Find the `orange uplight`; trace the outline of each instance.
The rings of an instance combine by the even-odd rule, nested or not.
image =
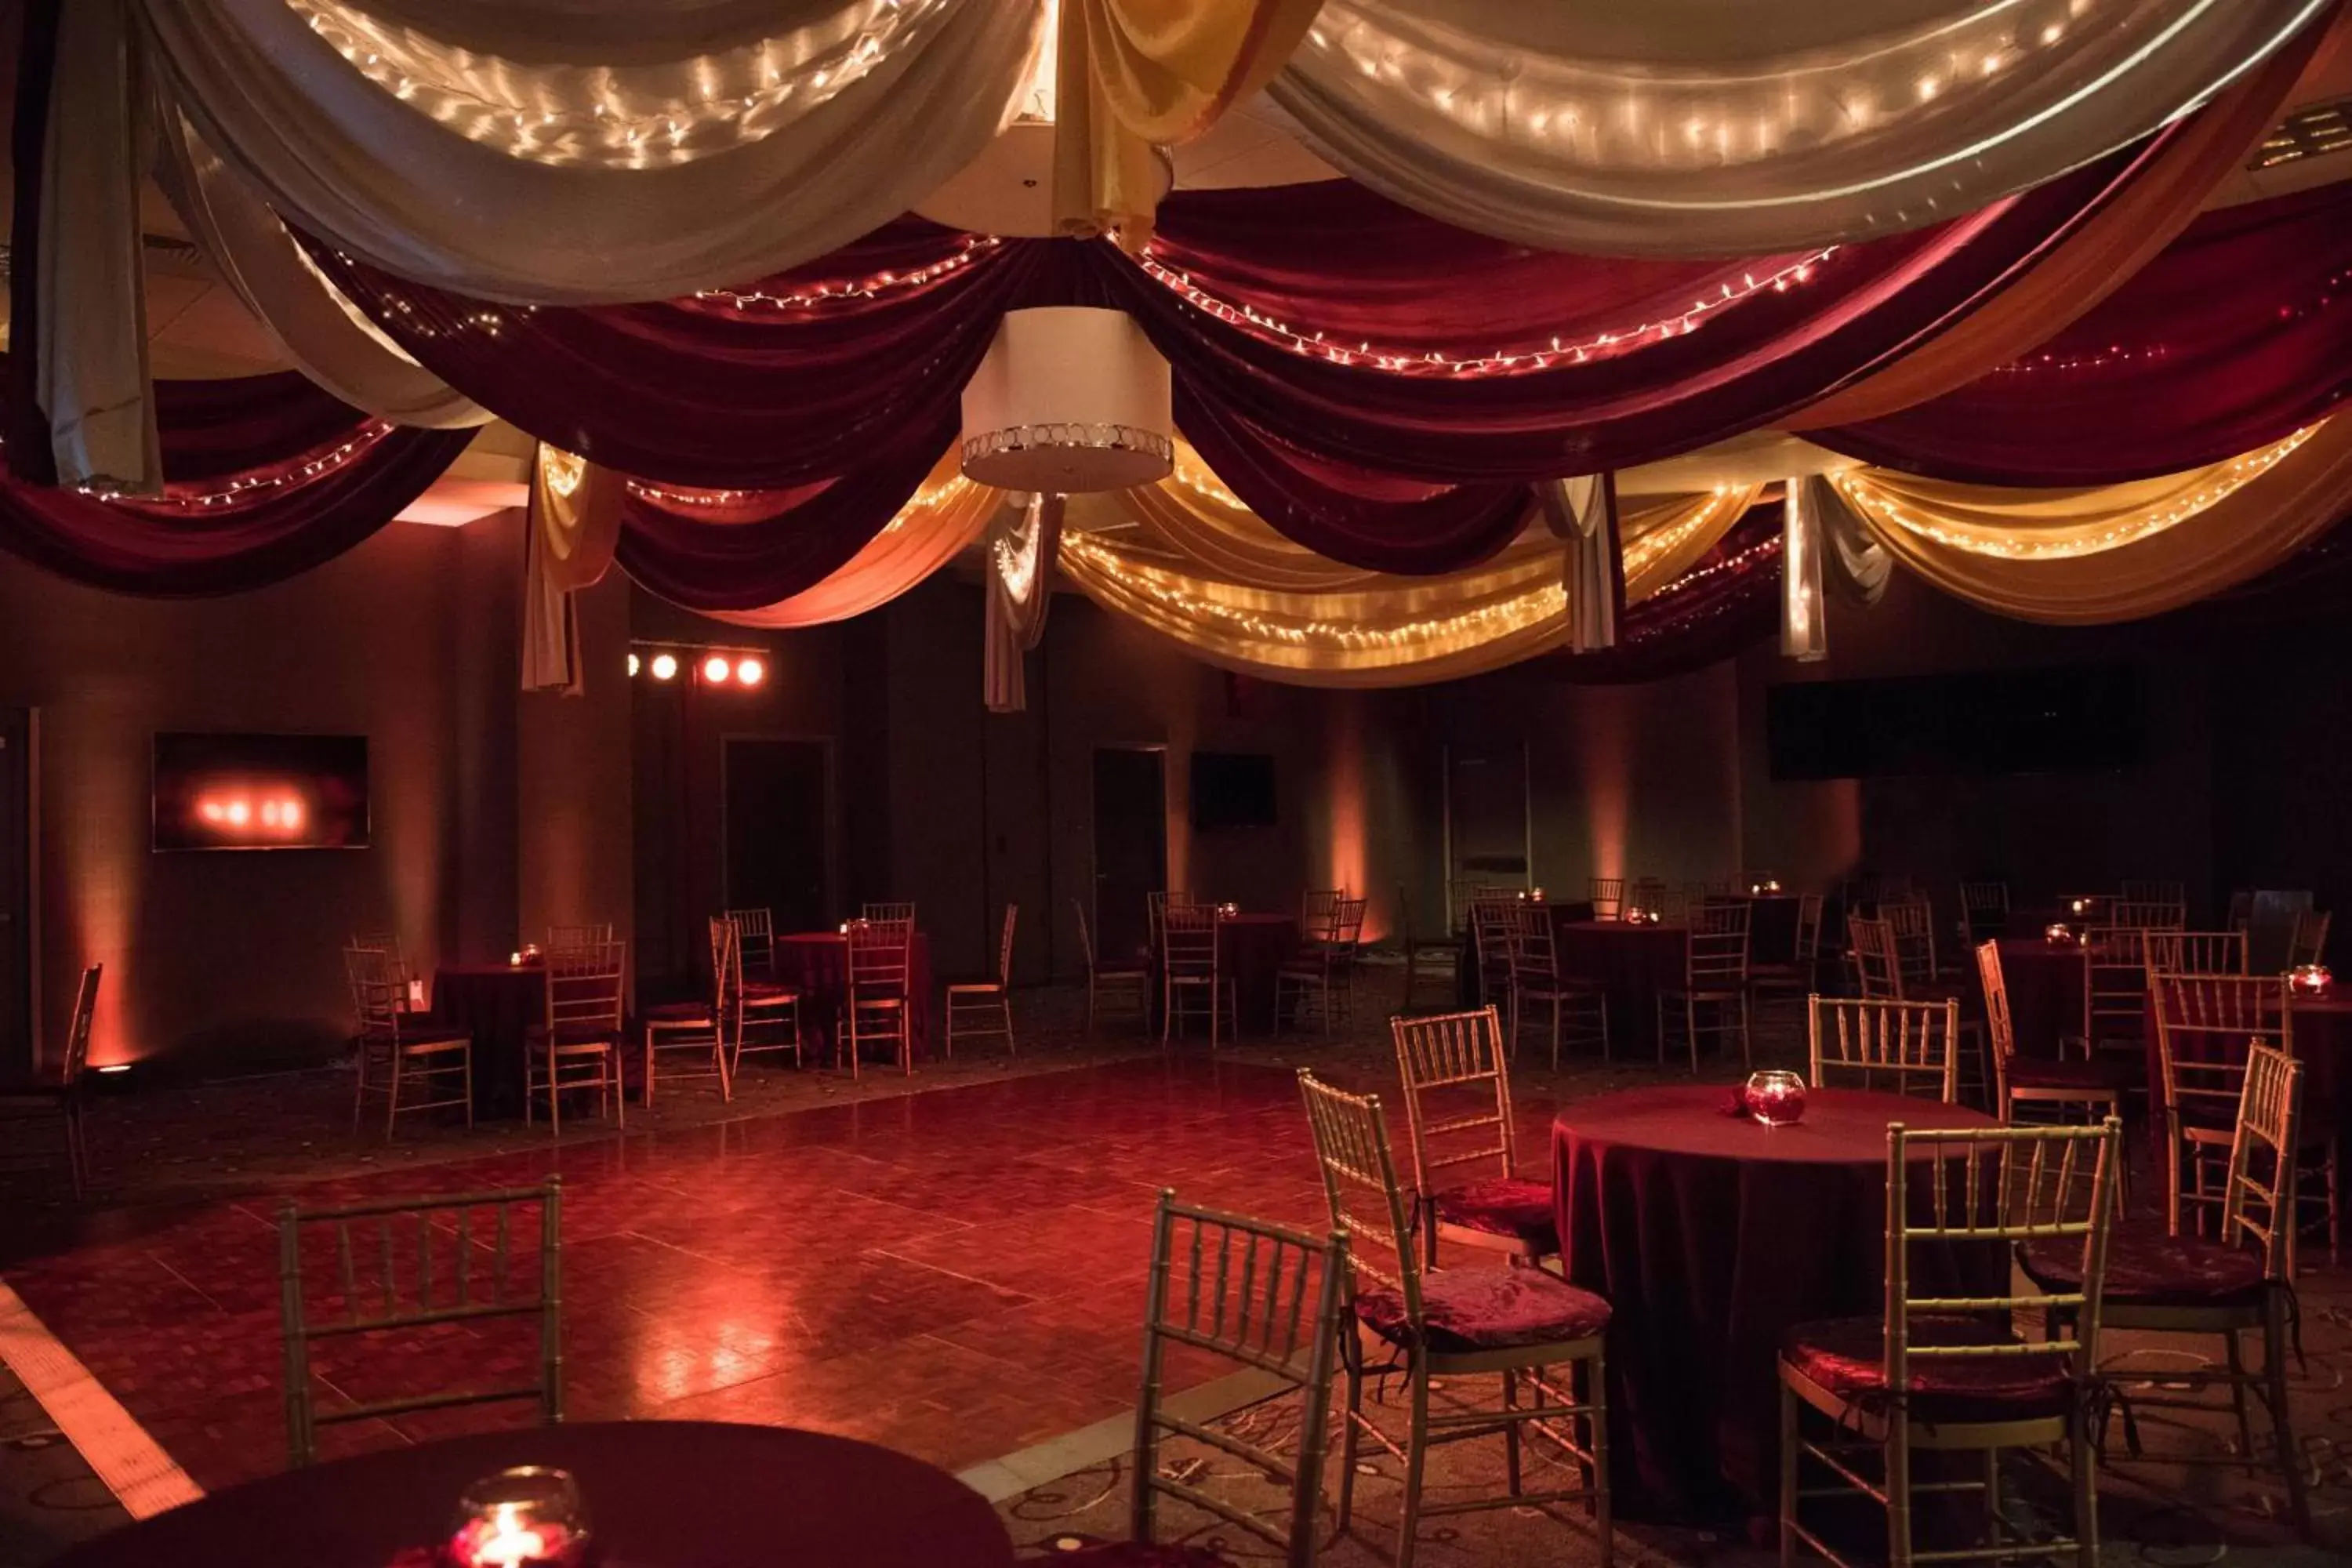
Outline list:
[[[757,686],[764,679],[764,662],[757,658],[746,657],[738,660],[735,669],[735,679],[741,685],[748,687]]]
[[[725,656],[714,654],[706,658],[701,668],[704,679],[710,684],[725,684],[733,670],[730,661]]]

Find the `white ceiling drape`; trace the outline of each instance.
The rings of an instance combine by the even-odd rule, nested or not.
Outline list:
[[[2326,9],[2331,0],[1671,0],[1579,6],[1519,0],[1330,0],[1271,92],[1315,148],[1345,172],[1401,202],[1452,224],[1534,246],[1605,255],[1752,254],[1858,240],[1953,217],[2093,160],[2192,110]]]

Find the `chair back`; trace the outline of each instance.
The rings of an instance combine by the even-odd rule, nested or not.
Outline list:
[[[714,1020],[731,1017],[742,999],[744,969],[743,952],[745,946],[740,915],[733,912],[708,919],[708,929],[713,980]]]
[[[1958,1003],[1951,999],[1937,1002],[1829,998],[1810,995],[1811,1082],[1819,1087],[1886,1091],[1957,1102]]]
[[[1625,892],[1625,906],[1653,912],[1663,912],[1667,902],[1667,888],[1664,879],[1640,878],[1630,880]]]
[[[291,1464],[303,1467],[315,1459],[319,1427],[430,1409],[532,1400],[544,1422],[562,1421],[560,1177],[551,1176],[536,1186],[417,1199],[398,1199],[307,1211],[288,1200],[278,1214],[285,1391]],[[316,1404],[310,1357],[314,1342],[349,1336],[370,1347],[384,1344],[386,1366],[404,1364],[404,1346],[454,1324],[463,1335],[499,1318],[536,1323],[535,1376],[435,1392],[422,1392],[322,1409]],[[512,1256],[536,1217],[537,1265]]]
[[[1335,908],[1332,944],[1343,954],[1353,954],[1360,945],[1368,908],[1368,900],[1364,898],[1341,899]]]
[[[2250,1049],[2226,1183],[2221,1239],[2229,1246],[2251,1243],[2263,1256],[2266,1280],[2283,1286],[2291,1278],[2304,1069],[2290,1055],[2268,1046],[2254,1045]]]
[[[545,951],[548,955],[578,952],[604,945],[614,941],[614,927],[611,921],[579,924],[552,924],[548,928]]]
[[[1180,978],[1214,980],[1218,971],[1219,951],[1216,910],[1207,906],[1171,904],[1165,911],[1163,963],[1168,975]]]
[[[1614,920],[1622,914],[1627,897],[1627,881],[1622,877],[1604,878],[1588,878],[1588,900],[1592,904],[1595,919]]]
[[[2090,1039],[2137,1039],[2143,1026],[2149,979],[2145,928],[2109,925],[2087,928],[2080,937],[2087,971],[2086,992]]]
[[[1737,991],[1747,984],[1749,960],[1748,921],[1748,907],[1745,902],[1725,906],[1707,906],[1698,910],[1685,944],[1685,988],[1692,992]]]
[[[1717,935],[1737,934],[1744,938],[1748,934],[1753,905],[1748,900],[1708,895],[1688,905],[1689,920],[1695,933]]]
[[[1300,1068],[1298,1076],[1333,1228],[1348,1241],[1351,1281],[1368,1278],[1379,1287],[1398,1291],[1416,1343],[1422,1341],[1425,1320],[1416,1248],[1378,1096],[1355,1096],[1319,1081],[1310,1068]]]
[[[1346,894],[1343,889],[1308,889],[1302,893],[1300,910],[1300,930],[1310,940],[1327,940],[1324,933],[1334,924],[1338,906]]]
[[[1000,937],[996,982],[1001,988],[1010,989],[1017,915],[1017,904],[1008,902],[1004,908]]]
[[[1507,952],[1512,984],[1549,986],[1558,979],[1555,936],[1549,910],[1533,902],[1514,906],[1508,910]]]
[[[2247,972],[2247,940],[2243,931],[2201,931],[2147,930],[2141,934],[2145,968],[2151,976],[2158,973],[2242,973]]]
[[[861,908],[861,919],[869,924],[881,923],[903,923],[910,927],[916,920],[916,904],[912,900],[866,901]]]
[[[2290,968],[2322,962],[2332,917],[2329,911],[2316,911],[2307,909],[2295,911],[2289,945],[2288,964]]]
[[[390,955],[383,949],[352,945],[344,949],[344,963],[360,1036],[372,1039],[397,1036],[404,992]]]
[[[395,981],[400,984],[404,997],[407,982],[414,977],[405,959],[398,933],[391,931],[354,933],[349,945],[355,948],[381,951],[387,955]]]
[[[2183,901],[2137,900],[2126,898],[2116,900],[2106,908],[2106,922],[2112,926],[2146,930],[2181,930],[2186,928],[2186,907]]]
[[[1925,898],[1915,897],[1884,902],[1878,908],[1878,918],[1889,928],[1894,944],[1896,967],[1906,992],[1932,986],[1937,982],[1938,967],[1932,907]]]
[[[1097,966],[1097,955],[1084,903],[1074,896],[1070,900],[1075,917],[1084,963],[1091,973]]]
[[[1888,1126],[1885,1356],[1885,1388],[1911,1388],[1910,1363],[1973,1363],[1993,1369],[2021,1357],[2063,1356],[2079,1385],[2087,1387],[2095,1376],[2104,1278],[2121,1147],[2121,1122],[2111,1116],[2097,1126],[1965,1128],[1914,1131],[1898,1121]],[[2019,1242],[2077,1238],[2083,1250],[2079,1289],[2044,1290],[2001,1269],[1997,1293],[1977,1299],[1918,1290],[1914,1279],[1915,1247],[1944,1252],[1978,1243],[1998,1245],[2005,1257]],[[1990,1330],[1982,1343],[1914,1343],[1912,1319],[1957,1315],[1978,1319]]]
[[[1886,920],[1853,915],[1848,918],[1849,938],[1860,994],[1868,999],[1900,1000],[1906,992],[1893,926]]]
[[[1809,971],[1818,963],[1824,916],[1824,897],[1819,893],[1807,893],[1800,896],[1796,943],[1796,960]]]
[[[1336,1233],[1323,1240],[1260,1221],[1178,1204],[1173,1191],[1162,1190],[1158,1205],[1148,1290],[1143,1384],[1137,1412],[1130,1528],[1136,1542],[1153,1542],[1157,1500],[1167,1495],[1262,1539],[1282,1554],[1287,1568],[1311,1568],[1318,1542],[1325,1431],[1349,1273],[1347,1237]],[[1294,1453],[1279,1453],[1240,1432],[1204,1433],[1201,1426],[1166,1412],[1160,1395],[1168,1346],[1171,1344],[1228,1360],[1296,1388],[1302,1401]],[[1159,1458],[1160,1441],[1170,1434],[1204,1441],[1292,1489],[1287,1519],[1280,1521],[1164,1471]]]
[[[1507,1073],[1502,1057],[1497,1009],[1490,1005],[1478,1011],[1391,1019],[1391,1029],[1405,1100],[1416,1190],[1424,1196],[1453,1183],[1440,1175],[1456,1166],[1490,1164],[1493,1174],[1507,1177],[1516,1173],[1515,1135]]]
[[[1988,1041],[1996,1073],[1994,1110],[1999,1114],[2006,1114],[2008,1066],[2016,1054],[2015,1034],[1997,941],[1979,942],[1975,950],[1981,988],[1986,1006]]]
[[[551,950],[546,956],[545,1023],[551,1037],[560,1039],[605,1036],[617,1042],[621,1036],[625,1002],[625,945],[609,941],[583,947]]]
[[[2178,879],[2126,879],[2121,885],[2121,900],[2126,903],[2185,906],[2186,900],[2185,882]]]
[[[61,1068],[61,1083],[69,1089],[78,1088],[86,1069],[96,1005],[103,971],[102,963],[85,966],[79,978]]]
[[[863,919],[850,923],[847,938],[848,975],[853,997],[906,997],[910,981],[910,950],[913,928],[911,920]]]
[[[726,917],[734,925],[740,968],[764,979],[772,979],[774,974],[774,933],[772,910],[764,908],[727,910]]]
[[[1468,908],[1473,942],[1481,974],[1500,978],[1507,978],[1513,932],[1521,901],[1514,894],[1487,892],[1472,901]]]
[[[1962,880],[1958,887],[1962,922],[1972,941],[1999,934],[1999,928],[2004,924],[2010,912],[2009,890],[2005,880]]]
[[[2292,1057],[2292,1012],[2284,977],[2158,973],[2153,979],[2164,1101],[2175,1118],[2210,1126],[2229,1126],[2242,1100],[2252,1047],[2262,1044]]]

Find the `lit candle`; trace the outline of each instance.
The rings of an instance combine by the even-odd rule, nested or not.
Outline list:
[[[521,1466],[476,1482],[461,1500],[448,1546],[448,1557],[457,1568],[571,1568],[581,1562],[591,1541],[587,1513],[572,1478],[563,1470]]]
[[[2332,973],[2324,964],[2314,963],[2298,965],[2289,973],[2289,984],[2291,991],[2299,995],[2316,997],[2327,995],[2332,986]]]
[[[2077,898],[2071,900],[2068,912],[2079,917],[2088,912],[2089,902],[2086,899]]]
[[[511,967],[520,967],[522,962],[523,956],[520,951],[510,952],[509,963]]]
[[[2064,923],[2053,922],[2045,928],[2044,935],[2047,942],[2054,945],[2065,945],[2071,943],[2074,936],[2071,928]]]

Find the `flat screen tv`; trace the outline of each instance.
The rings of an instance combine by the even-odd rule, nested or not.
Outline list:
[[[370,836],[368,741],[365,736],[159,732],[153,745],[152,843],[156,851],[364,848]]]
[[[1767,725],[1771,777],[1783,780],[1940,775],[1981,775],[2111,771],[2140,764],[2147,754],[2145,685],[2139,668],[2128,664],[2100,664],[1862,680],[1787,683],[1768,689]]]
[[[1191,761],[1191,822],[1198,829],[1273,826],[1277,821],[1275,758],[1266,754],[1194,752]]]

